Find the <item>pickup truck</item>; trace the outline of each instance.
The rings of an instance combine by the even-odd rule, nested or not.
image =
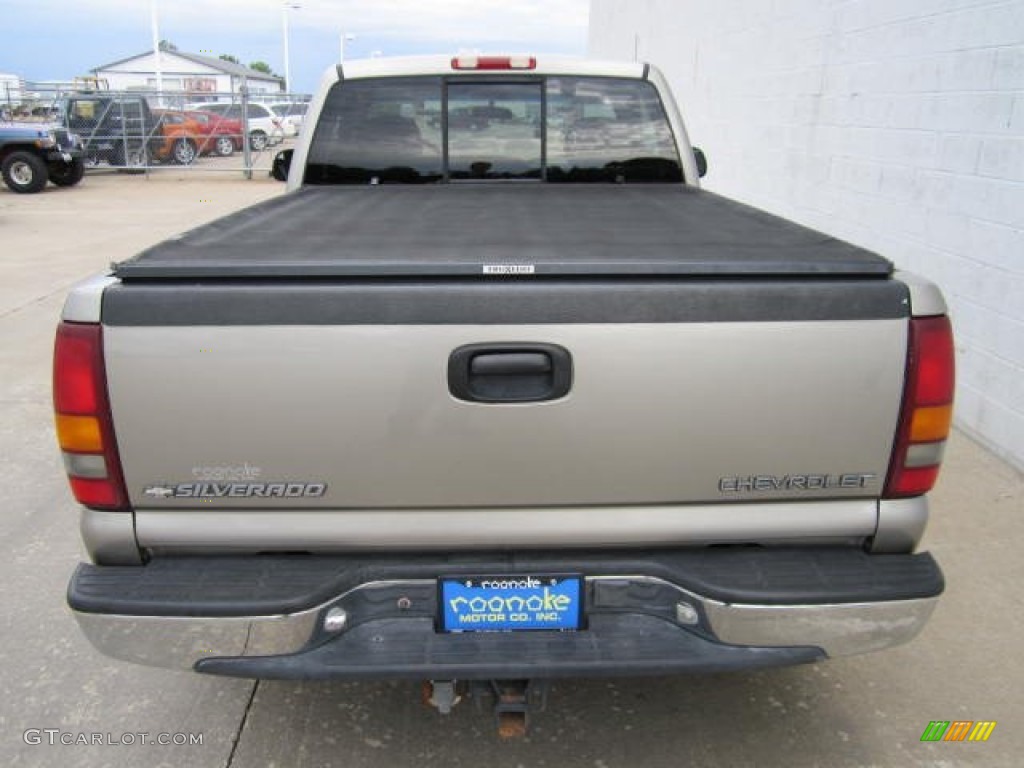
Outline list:
[[[67,601],[86,636],[103,653],[128,661],[240,678],[423,679],[430,702],[447,712],[465,690],[495,692],[502,718],[522,717],[546,681],[558,678],[741,670],[811,662],[903,644],[923,629],[943,589],[942,571],[920,544],[951,418],[954,348],[945,304],[936,286],[874,253],[701,189],[702,154],[693,149],[663,76],[651,65],[528,56],[349,61],[326,73],[293,154],[282,152],[276,164],[287,193],[156,245],[71,290],[57,334],[54,377],[57,432],[91,562],[78,565]]]
[[[138,168],[148,164],[151,151],[151,143],[160,143],[162,139],[159,121],[152,113],[144,95],[111,93],[104,91],[73,92],[59,99],[55,105],[59,121],[68,129],[81,136],[88,161],[92,164],[105,161],[114,166]]]
[[[154,162],[172,162],[182,165],[192,164],[200,154],[200,144],[203,140],[203,127],[178,110],[152,109],[145,96],[140,94],[113,93],[106,91],[89,91],[71,93],[58,101],[56,108],[61,123],[82,136],[87,159],[92,165],[104,160],[112,166],[139,168]]]

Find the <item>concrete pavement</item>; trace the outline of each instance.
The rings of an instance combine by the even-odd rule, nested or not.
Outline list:
[[[337,766],[465,765],[611,768],[615,766],[1017,766],[1024,758],[1024,660],[1019,652],[1024,625],[1020,584],[1024,582],[1024,482],[1021,475],[960,434],[952,438],[925,542],[947,573],[947,592],[923,636],[906,646],[877,654],[797,668],[742,674],[650,680],[562,682],[552,688],[549,711],[536,715],[529,739],[509,744],[498,742],[491,715],[464,704],[446,718],[423,706],[414,683],[346,684],[235,681],[138,667],[102,658],[83,639],[63,603],[67,578],[81,556],[75,507],[67,488],[53,437],[49,379],[52,336],[68,286],[168,235],[280,192],[281,186],[268,180],[168,171],[151,176],[91,175],[77,188],[21,197],[0,188],[0,451],[5,508],[0,520],[0,764],[7,766]],[[994,720],[998,723],[988,743],[920,743],[929,720]],[[202,734],[202,745],[143,746],[139,734]],[[60,734],[121,741],[131,733],[135,744],[60,745]]]

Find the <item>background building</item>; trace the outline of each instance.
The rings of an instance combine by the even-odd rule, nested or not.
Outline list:
[[[167,91],[184,91],[196,97],[204,93],[236,93],[245,79],[251,94],[277,94],[283,90],[283,79],[278,77],[218,58],[178,51],[159,50],[162,88]],[[106,80],[111,90],[156,90],[157,84],[155,53],[151,50],[144,53],[99,67],[92,70],[97,78]]]
[[[1014,0],[861,0],[842,2],[811,0],[591,0],[589,55],[651,61],[666,73],[680,102],[692,142],[706,150],[711,168],[705,186],[872,249],[940,284],[950,304],[958,339],[957,425],[1024,469],[1024,3]]]
[[[23,97],[23,93],[24,87],[21,78],[16,75],[10,74],[0,73],[0,115],[6,114],[11,108],[19,103]]]

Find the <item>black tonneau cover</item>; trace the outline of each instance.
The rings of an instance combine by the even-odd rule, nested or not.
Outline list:
[[[396,185],[309,187],[264,202],[163,242],[114,267],[120,279],[150,279],[378,276],[461,276],[491,274],[614,275],[888,277],[893,265],[877,254],[712,193],[678,185],[563,185],[526,182],[403,186]]]

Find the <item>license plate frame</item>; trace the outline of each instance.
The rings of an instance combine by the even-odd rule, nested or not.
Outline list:
[[[584,629],[585,578],[580,574],[560,573],[556,574],[504,574],[441,576],[437,578],[437,630],[443,633],[486,632],[577,631]]]

